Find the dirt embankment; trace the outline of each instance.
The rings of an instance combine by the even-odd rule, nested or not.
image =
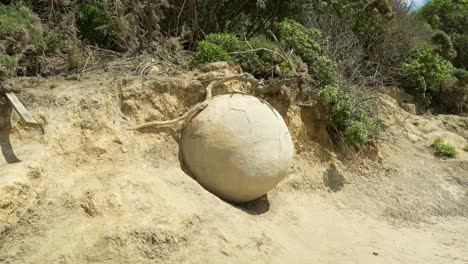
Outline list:
[[[294,138],[296,153],[291,175],[266,197],[244,205],[226,203],[203,189],[181,169],[178,152],[179,132],[173,128],[149,129],[138,132],[127,129],[142,122],[175,118],[204,98],[204,80],[218,74],[190,72],[180,76],[149,76],[145,79],[129,76],[95,76],[79,82],[30,78],[12,80],[13,84],[23,88],[20,97],[42,126],[35,128],[22,126],[16,114],[6,114],[6,107],[1,105],[0,164],[0,263],[310,263],[468,263],[468,154],[462,151],[468,135],[468,118],[452,116],[418,116],[409,114],[391,97],[382,95],[380,105],[382,115],[390,126],[380,143],[363,151],[357,159],[333,153],[326,130],[325,118],[316,106],[303,107],[287,105],[277,97],[266,98],[283,116]],[[430,147],[433,137],[444,136],[462,152],[456,159],[445,160],[435,157]],[[234,87],[239,90],[249,90],[245,85],[231,83],[214,93],[223,93]]]

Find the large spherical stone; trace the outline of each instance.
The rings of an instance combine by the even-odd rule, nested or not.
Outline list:
[[[193,176],[202,186],[222,199],[234,202],[246,202],[261,197],[273,188],[286,176],[293,157],[294,149],[291,137],[287,127],[280,114],[266,102],[255,97],[238,94],[231,94],[214,97],[210,102],[208,106],[191,121],[183,131],[181,142],[181,151],[186,165]]]

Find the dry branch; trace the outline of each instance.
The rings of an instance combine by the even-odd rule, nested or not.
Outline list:
[[[203,102],[198,104],[193,107],[183,115],[175,119],[170,120],[166,121],[157,121],[145,123],[137,126],[131,129],[132,130],[138,130],[150,127],[162,127],[171,125],[176,124],[183,121],[185,122],[188,118],[207,107],[207,103],[209,102],[205,101]]]
[[[161,127],[176,124],[181,122],[185,123],[189,120],[195,115],[207,107],[209,102],[212,98],[212,90],[216,87],[230,81],[238,81],[250,83],[253,90],[256,95],[263,95],[278,92],[283,86],[292,82],[297,81],[297,79],[287,79],[274,82],[266,86],[264,86],[262,81],[255,79],[251,74],[245,73],[238,75],[231,75],[213,79],[211,79],[209,84],[206,88],[206,97],[204,101],[199,103],[194,106],[183,115],[177,118],[171,120],[163,121],[155,121],[142,124],[130,129],[133,130],[138,130],[150,127]],[[234,91],[237,93],[239,91]]]

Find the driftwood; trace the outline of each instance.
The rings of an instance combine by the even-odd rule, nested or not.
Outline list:
[[[206,97],[204,101],[197,104],[180,117],[171,120],[163,121],[154,121],[138,125],[130,129],[133,130],[138,130],[151,127],[162,127],[177,124],[181,122],[185,123],[198,113],[207,107],[209,102],[212,98],[212,92],[213,88],[217,87],[227,82],[232,81],[238,81],[250,83],[254,94],[258,96],[263,95],[275,93],[280,91],[284,85],[294,82],[298,80],[297,78],[280,80],[280,81],[273,82],[265,86],[263,82],[258,80],[250,74],[244,73],[245,74],[234,75],[230,75],[209,80],[210,82],[206,89]],[[233,91],[236,93],[241,93],[243,92],[237,91]]]
[[[14,93],[9,92],[5,93],[5,95],[8,100],[9,100],[15,110],[20,116],[26,124],[31,125],[35,125],[39,124],[37,122],[19,100]]]

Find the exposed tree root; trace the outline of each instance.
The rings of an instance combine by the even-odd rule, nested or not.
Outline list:
[[[213,88],[217,87],[227,82],[236,80],[237,81],[245,82],[250,83],[254,94],[258,96],[258,95],[262,95],[275,93],[280,91],[284,85],[291,83],[298,80],[297,78],[291,79],[287,79],[274,82],[267,85],[263,85],[263,81],[259,81],[250,74],[246,73],[238,75],[231,75],[209,80],[210,84],[206,88],[206,97],[204,101],[199,103],[194,106],[183,115],[177,118],[171,120],[163,121],[154,121],[138,125],[129,130],[138,130],[150,127],[161,127],[173,125],[182,122],[184,124],[189,120],[195,115],[207,107],[209,102],[212,98],[212,92]],[[233,91],[236,93],[244,93],[239,91]]]

